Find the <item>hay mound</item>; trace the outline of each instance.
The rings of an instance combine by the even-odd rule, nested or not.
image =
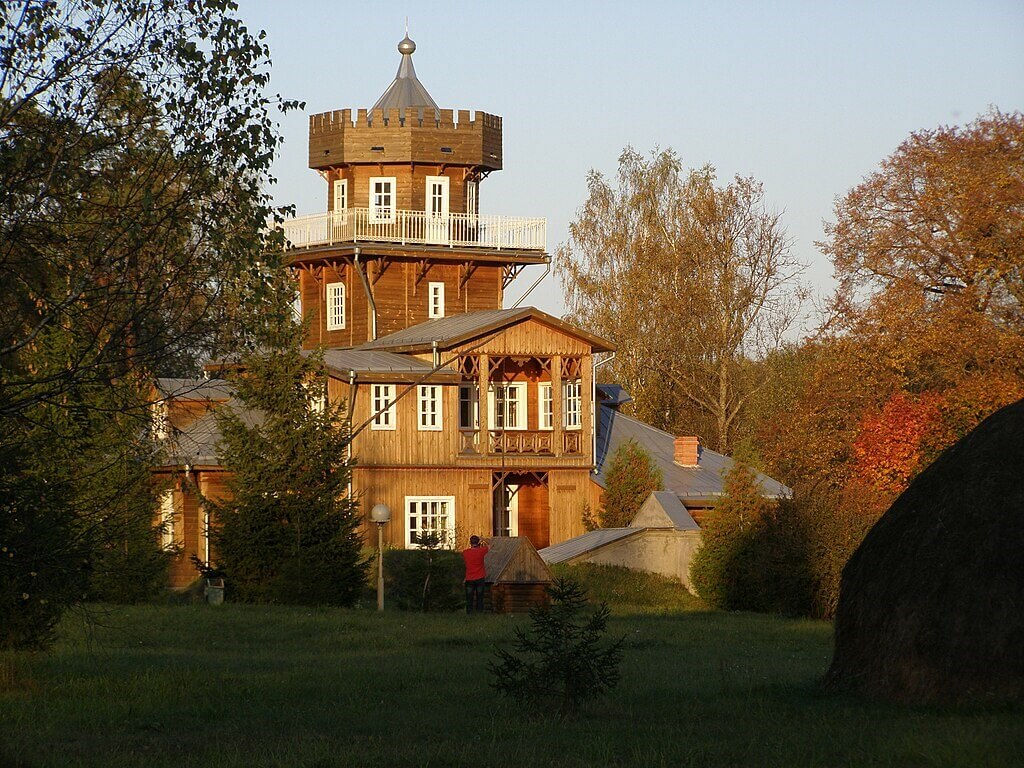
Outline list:
[[[835,652],[825,683],[828,687],[908,703],[957,703],[971,701],[1024,699],[1024,400],[995,412],[918,476],[868,534],[843,571],[835,625]]]

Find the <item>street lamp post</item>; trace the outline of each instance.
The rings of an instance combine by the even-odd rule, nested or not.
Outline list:
[[[378,611],[384,611],[384,585],[382,551],[383,547],[383,526],[390,521],[391,515],[391,511],[389,507],[382,503],[378,503],[371,508],[370,516],[371,520],[377,524],[378,536],[377,559],[377,568],[378,572],[377,583],[377,607]]]

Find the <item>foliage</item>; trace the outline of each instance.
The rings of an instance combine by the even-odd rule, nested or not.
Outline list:
[[[586,593],[578,582],[559,576],[547,591],[551,602],[533,607],[530,612],[530,631],[517,627],[515,631],[514,653],[500,648],[488,666],[494,678],[491,685],[502,694],[534,709],[534,713],[541,714],[550,706],[563,717],[578,711],[585,702],[614,689],[620,678],[618,667],[623,655],[623,638],[604,644],[604,637],[610,611],[605,603],[591,613],[587,611]]]
[[[457,611],[465,605],[463,587],[464,565],[461,553],[442,549],[429,550],[419,549],[392,549],[384,552],[384,565],[386,589],[386,605],[406,610],[429,612]]]
[[[263,232],[271,209],[263,188],[278,140],[263,92],[268,83],[269,51],[235,16],[235,5],[222,0],[170,3],[147,0],[45,3],[23,0],[2,5],[0,37],[0,285],[0,451],[19,458],[5,478],[7,512],[0,528],[0,547],[10,552],[5,571],[4,626],[23,628],[7,636],[7,643],[39,645],[61,610],[87,594],[136,599],[124,589],[154,584],[164,559],[156,548],[151,491],[146,485],[154,456],[145,434],[153,398],[151,376],[195,370],[196,357],[260,337],[262,298],[283,289]]]
[[[840,294],[849,297],[861,288],[930,293],[935,296],[957,296],[972,308],[995,318],[1019,323],[1024,317],[1024,256],[1019,246],[1024,238],[1024,115],[1018,112],[1004,113],[994,108],[963,128],[954,126],[915,132],[873,173],[836,204],[836,222],[825,225],[829,240],[821,245],[834,264],[840,281]]]
[[[723,498],[702,524],[702,545],[695,554],[691,568],[691,579],[697,594],[710,605],[727,610],[747,610],[797,615],[807,613],[810,604],[811,578],[808,561],[808,543],[795,508],[765,498],[754,471],[738,460],[725,477]]]
[[[925,393],[917,397],[909,397],[903,393],[897,393],[886,402],[880,412],[868,412],[862,419],[861,429],[852,447],[858,478],[883,492],[896,494],[905,487],[909,480],[920,468],[922,461],[921,451],[923,440],[939,419],[942,398],[932,393]]]
[[[603,506],[599,512],[601,527],[607,528],[628,526],[650,493],[662,489],[663,477],[660,469],[655,463],[650,454],[635,441],[629,440],[620,445],[612,457],[606,475],[606,488],[603,498]]]
[[[581,520],[584,530],[588,532],[598,529],[600,526],[600,522],[594,512],[589,502],[584,502],[581,513]]]
[[[223,437],[219,451],[225,468],[231,472],[224,499],[204,499],[215,523],[210,526],[216,561],[234,597],[241,601],[349,605],[359,596],[366,564],[361,557],[358,503],[347,494],[352,460],[346,458],[350,439],[344,404],[320,401],[319,392],[326,392],[326,380],[319,357],[303,355],[296,343],[263,353],[253,353],[242,358],[242,372],[234,377],[237,399],[218,408],[215,415]]]
[[[585,588],[591,601],[605,603],[618,615],[625,613],[658,613],[665,614],[683,611],[695,611],[704,607],[702,602],[688,591],[678,580],[642,571],[616,566],[582,563],[573,565],[559,564],[553,566],[554,573],[578,582]]]
[[[556,263],[574,320],[614,341],[620,349],[609,374],[631,392],[638,417],[670,431],[706,434],[718,450],[728,451],[747,401],[765,382],[751,362],[779,346],[783,334],[793,321],[805,292],[796,280],[803,267],[792,258],[780,216],[765,209],[762,185],[749,177],[738,177],[721,187],[711,166],[685,172],[677,155],[668,149],[646,158],[629,148],[620,155],[616,187],[594,170],[588,176],[589,196],[570,227],[571,241],[558,249]]]

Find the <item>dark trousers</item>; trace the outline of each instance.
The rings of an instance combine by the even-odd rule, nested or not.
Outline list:
[[[483,612],[484,608],[484,594],[485,578],[473,580],[465,580],[466,602],[466,613],[469,614],[473,613],[475,608],[476,612]]]

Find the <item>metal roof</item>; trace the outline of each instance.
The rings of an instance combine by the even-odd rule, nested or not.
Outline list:
[[[478,311],[429,320],[359,346],[358,350],[385,349],[407,352],[418,351],[429,351],[436,340],[440,349],[448,349],[492,331],[497,331],[527,319],[534,319],[557,330],[590,343],[595,351],[611,351],[614,347],[606,340],[583,331],[533,307],[522,307],[507,309]]]
[[[605,404],[615,407],[625,404],[632,401],[631,397],[622,386],[615,384],[597,384],[597,390]]]
[[[671,528],[684,531],[696,531],[701,529],[674,492],[670,491],[655,491],[650,494],[628,527],[635,528]]]
[[[398,45],[398,49],[402,56],[396,76],[392,82],[371,109],[389,109],[394,108],[403,109],[413,107],[427,107],[439,110],[438,106],[418,79],[412,61],[412,55],[416,48],[415,44],[407,35]]]
[[[583,554],[603,546],[643,532],[644,528],[607,528],[592,531],[570,539],[555,545],[541,549],[538,553],[544,561],[550,564],[565,562]]]
[[[155,380],[155,388],[165,398],[183,400],[226,400],[232,395],[232,387],[226,380],[215,378],[208,379],[182,378],[159,378]]]
[[[217,450],[222,438],[214,409],[211,403],[211,409],[180,429],[173,429],[164,446],[164,456],[160,465],[166,467],[190,465],[220,465],[221,461]],[[216,410],[233,409],[246,425],[252,426],[262,423],[264,417],[261,412],[245,408],[241,401],[233,398],[216,406]]]
[[[350,370],[359,374],[371,374],[405,376],[423,376],[431,373],[434,366],[429,362],[411,356],[382,351],[355,349],[331,349],[323,351],[323,359],[326,366],[335,372],[346,375]],[[444,367],[431,374],[432,377],[458,378],[460,373],[449,367]]]
[[[597,472],[593,479],[602,487],[606,487],[606,470],[617,449],[628,440],[633,439],[650,454],[662,472],[665,490],[673,491],[681,501],[713,503],[723,495],[724,478],[735,462],[730,458],[702,446],[697,467],[684,467],[674,463],[674,442],[675,436],[618,412],[613,408],[603,404],[599,408],[600,429],[597,444]],[[780,498],[792,496],[791,489],[758,471],[757,476],[765,495],[770,498]]]

